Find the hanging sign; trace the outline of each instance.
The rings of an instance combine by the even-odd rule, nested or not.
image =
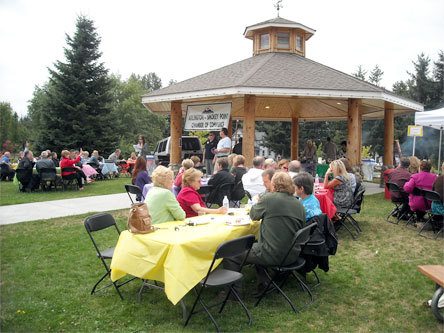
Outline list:
[[[188,131],[202,130],[206,131],[219,130],[224,127],[228,129],[228,125],[231,111],[231,103],[218,103],[214,104],[210,104],[188,105],[187,110],[184,129]]]
[[[418,137],[422,137],[423,135],[423,126],[420,126],[408,125],[408,136]]]

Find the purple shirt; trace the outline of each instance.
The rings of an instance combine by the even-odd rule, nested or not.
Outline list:
[[[409,205],[412,211],[425,211],[429,209],[431,204],[428,200],[425,200],[423,196],[419,196],[413,195],[413,191],[415,187],[421,189],[432,190],[433,185],[437,177],[437,175],[429,172],[421,171],[420,172],[412,175],[409,181],[404,184],[404,190],[408,193],[410,193],[409,198]]]
[[[143,191],[144,185],[147,184],[151,183],[152,181],[147,171],[140,171],[137,175],[136,177],[135,184],[137,186]]]

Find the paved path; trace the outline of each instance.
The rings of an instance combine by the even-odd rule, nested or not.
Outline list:
[[[98,212],[130,208],[130,200],[126,193],[117,194],[97,196],[60,200],[22,204],[16,205],[0,206],[0,225],[12,224],[22,222],[48,219],[66,216],[77,215],[88,213]],[[370,183],[364,183],[366,188],[365,196],[385,191],[378,184]]]

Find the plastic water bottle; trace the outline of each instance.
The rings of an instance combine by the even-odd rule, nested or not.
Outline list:
[[[317,173],[315,177],[315,183],[314,181],[315,185],[316,188],[319,187],[319,177]]]
[[[226,207],[227,211],[229,208],[229,201],[227,197],[228,196],[224,196],[223,201],[223,207]]]

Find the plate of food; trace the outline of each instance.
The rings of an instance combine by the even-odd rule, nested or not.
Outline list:
[[[226,221],[226,224],[230,226],[240,226],[249,225],[251,222],[250,218],[246,216],[247,217],[235,217]]]

